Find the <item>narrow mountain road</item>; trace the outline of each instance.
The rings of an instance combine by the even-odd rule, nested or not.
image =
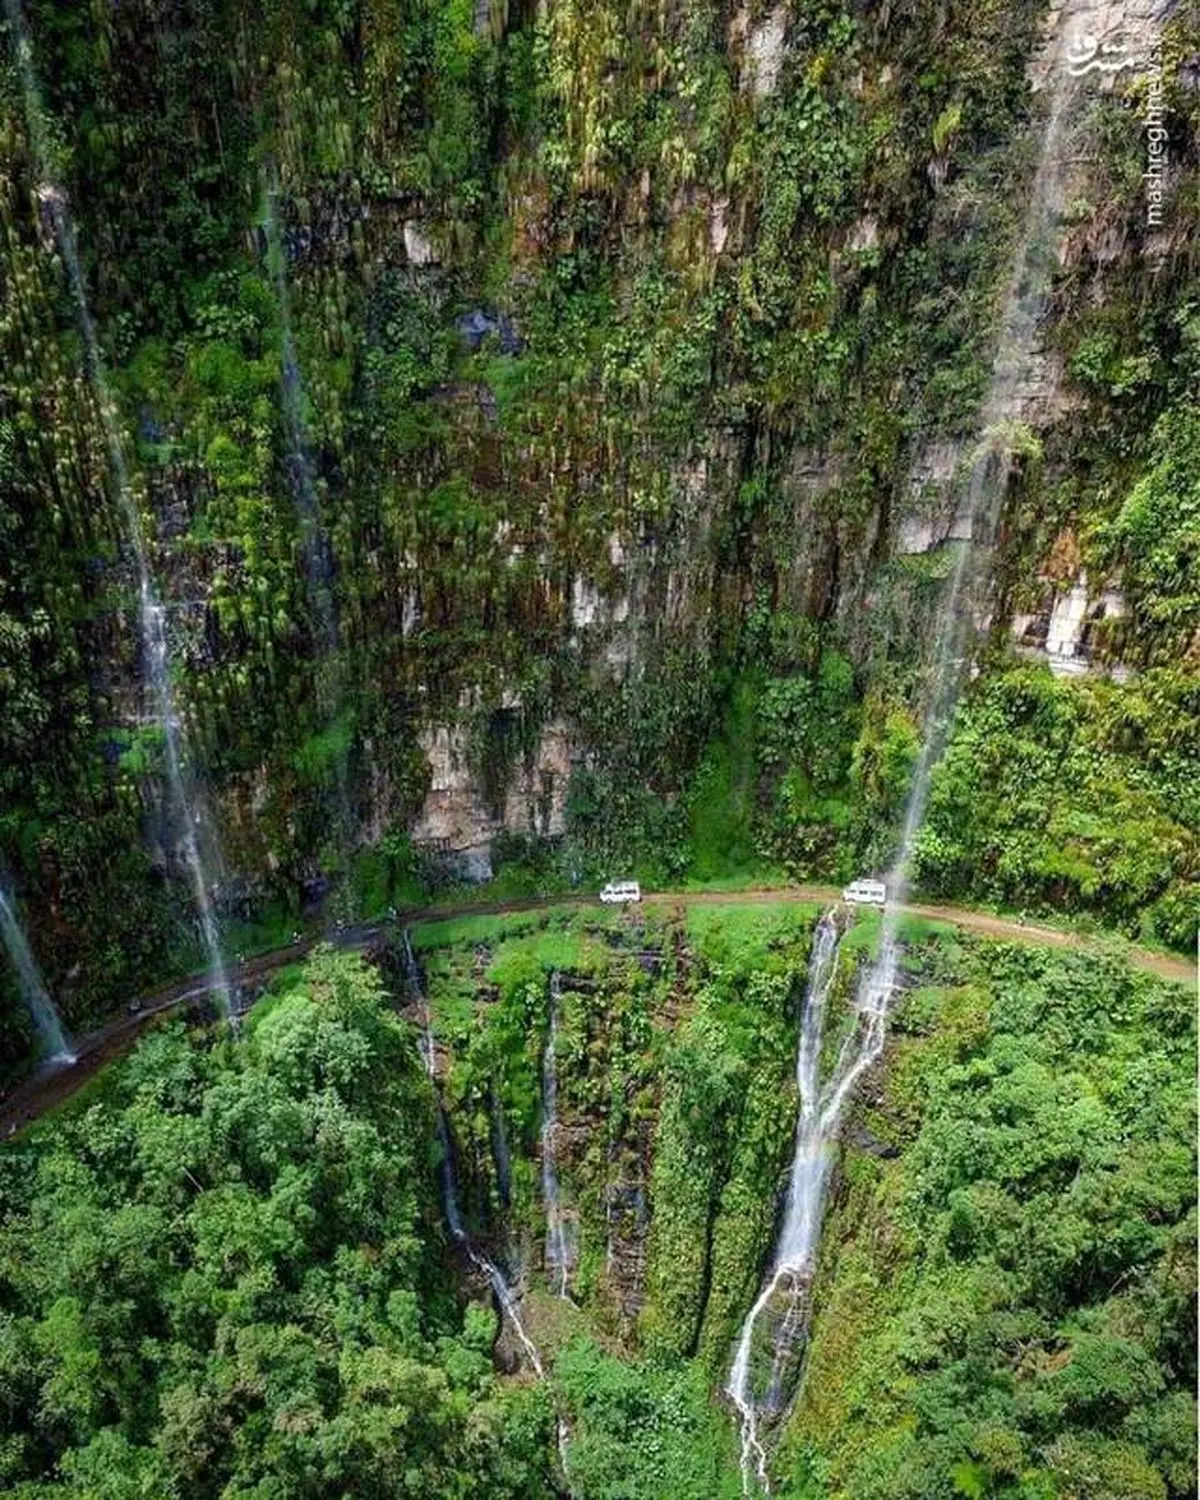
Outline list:
[[[70,1067],[45,1068],[22,1081],[0,1103],[0,1139],[6,1138],[72,1096],[90,1077],[131,1049],[140,1034],[161,1015],[197,1007],[209,999],[211,986],[205,978],[195,976],[158,990],[98,1030],[75,1040],[76,1062]],[[596,904],[595,898],[555,897],[485,904],[468,903],[420,908],[399,913],[395,924],[385,921],[343,926],[229,966],[228,981],[237,988],[256,985],[287,965],[302,961],[317,944],[327,942],[347,951],[364,951],[387,937],[396,925],[414,925],[467,916],[504,915],[559,906],[577,909]],[[903,902],[901,910],[915,917],[945,922],[989,937],[1061,948],[1096,949],[1103,940],[1069,931],[1029,924],[958,906]],[[819,884],[731,891],[691,891],[646,893],[644,906],[679,909],[699,905],[806,904],[827,905],[840,901],[840,889]],[[1123,950],[1132,965],[1166,979],[1191,985],[1197,981],[1196,965],[1186,960],[1132,946]]]

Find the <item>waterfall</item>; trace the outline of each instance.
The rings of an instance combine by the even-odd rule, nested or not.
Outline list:
[[[861,1075],[880,1055],[897,978],[899,918],[917,835],[927,803],[932,772],[944,748],[975,625],[978,592],[988,573],[982,563],[992,542],[1012,465],[1012,423],[1033,373],[1038,323],[1044,311],[1053,274],[1056,232],[1065,208],[1068,152],[1065,148],[1072,82],[1059,57],[1061,36],[1050,43],[1053,82],[1028,209],[1006,289],[996,354],[981,416],[982,438],[971,468],[966,498],[971,541],[960,549],[944,596],[930,662],[930,688],[924,735],[905,810],[897,855],[891,870],[877,956],[864,971],[856,989],[855,1022],[824,1085],[820,1084],[821,1033],[825,1004],[836,966],[837,940],[832,914],[822,919],[815,941],[802,1020],[797,1072],[800,1110],[785,1222],[768,1280],[743,1323],[726,1389],[741,1418],[743,1491],[749,1496],[756,1483],[769,1493],[766,1454],[759,1428],[762,1418],[778,1418],[786,1402],[786,1374],[803,1355],[827,1182],[842,1111]],[[768,1345],[770,1364],[765,1384],[755,1379],[755,1336],[761,1322],[773,1325]]]
[[[789,1386],[803,1356],[811,1310],[811,1289],[819,1248],[826,1189],[844,1108],[862,1075],[878,1058],[885,1042],[887,1011],[895,976],[894,959],[871,966],[857,988],[853,1022],[823,1083],[821,1066],[827,1001],[837,970],[841,940],[835,911],[823,915],[815,934],[802,1006],[796,1071],[799,1111],[785,1216],[767,1280],[742,1325],[726,1389],[741,1418],[743,1488],[748,1496],[756,1479],[765,1491],[769,1486],[760,1421],[778,1419],[787,1404]]]
[[[540,1381],[546,1380],[546,1374],[540,1353],[522,1321],[514,1292],[496,1263],[474,1246],[465,1228],[460,1210],[448,1122],[437,1084],[432,1019],[420,969],[412,949],[409,931],[405,928],[403,936],[403,966],[407,988],[421,1008],[421,1054],[434,1091],[440,1152],[439,1173],[445,1216],[453,1238],[462,1249],[473,1267],[483,1275],[490,1285],[502,1315],[510,1324],[531,1367]],[[568,1465],[570,1430],[566,1419],[559,1410],[556,1415],[557,1445],[564,1478],[571,1493]]]
[[[932,772],[945,746],[953,712],[959,696],[982,601],[978,597],[990,574],[985,562],[991,549],[1013,461],[1013,427],[1020,408],[1021,393],[1034,385],[1038,325],[1045,310],[1055,267],[1059,228],[1064,213],[1070,152],[1067,145],[1073,79],[1059,56],[1063,38],[1059,36],[1050,45],[1053,87],[1042,132],[1039,156],[1022,231],[1010,269],[991,372],[980,420],[981,434],[969,475],[965,500],[970,540],[961,544],[942,602],[930,660],[928,699],[923,740],[906,806],[898,852],[889,880],[890,904],[884,934],[895,934],[896,905],[903,896],[916,837],[925,812]]]
[[[157,720],[163,733],[169,789],[199,917],[211,984],[224,1015],[231,1015],[232,999],[223,959],[209,879],[203,861],[198,833],[202,821],[188,794],[182,770],[181,728],[175,707],[169,672],[169,658],[163,606],[155,599],[140,539],[137,544],[139,569],[139,596],[144,659],[153,693]]]
[[[281,389],[288,445],[287,464],[292,495],[298,519],[308,595],[321,648],[328,655],[336,651],[339,633],[332,583],[333,570],[329,544],[322,522],[320,504],[312,461],[305,409],[306,399],[293,333],[284,244],[280,234],[277,209],[278,187],[272,180],[265,187],[266,210],[264,224],[269,265],[273,276],[281,330]]]
[[[35,1030],[42,1058],[54,1065],[71,1066],[76,1060],[56,1009],[48,993],[14,907],[4,890],[0,888],[0,932],[17,974],[22,995]]]
[[[805,1332],[812,1278],[819,1241],[822,1207],[841,1110],[857,1078],[872,1059],[882,1041],[882,1026],[866,1016],[849,1036],[823,1089],[819,1081],[826,1001],[836,972],[840,940],[835,912],[823,916],[815,933],[800,1020],[800,1040],[796,1068],[799,1110],[785,1219],[767,1281],[743,1323],[726,1389],[741,1417],[742,1459],[745,1492],[749,1494],[752,1473],[767,1487],[766,1456],[758,1431],[759,1417],[779,1413],[785,1364]],[[771,1328],[772,1365],[766,1393],[756,1390],[752,1365],[757,1331],[769,1320]]]
[[[53,180],[44,113],[34,69],[32,45],[19,0],[5,0],[15,57],[23,89],[31,147],[41,181],[36,193],[42,212],[50,221],[68,279],[83,344],[85,372],[94,393],[104,435],[111,476],[136,566],[141,647],[156,721],[163,735],[169,804],[192,887],[212,987],[225,1014],[230,1014],[231,1000],[210,892],[212,884],[205,870],[198,832],[202,819],[191,798],[183,775],[182,728],[173,700],[164,610],[157,598],[147,556],[140,517],[125,462],[116,410],[111,398],[96,327],[90,309],[73,226],[64,193]]]
[[[569,1301],[568,1276],[570,1256],[566,1227],[561,1207],[556,1168],[557,1108],[557,1082],[556,1047],[561,990],[560,976],[555,970],[551,976],[549,988],[549,1022],[542,1067],[543,1097],[543,1116],[541,1134],[542,1177],[543,1199],[546,1218],[545,1262],[548,1273],[553,1273],[559,1297]]]
[[[436,1108],[436,1125],[440,1150],[439,1173],[445,1216],[453,1238],[463,1249],[472,1265],[484,1274],[491,1286],[504,1316],[508,1319],[532,1367],[539,1378],[544,1378],[544,1370],[539,1352],[529,1336],[520,1317],[514,1295],[498,1266],[472,1244],[462,1219],[448,1122],[437,1084],[432,1019],[419,967],[412,949],[410,936],[406,928],[403,939],[405,979],[410,993],[419,1003],[421,1014],[421,1051],[426,1070],[434,1089]]]
[[[318,658],[315,677],[316,704],[329,722],[337,721],[345,699],[339,653],[339,626],[333,586],[333,555],[321,514],[321,507],[311,454],[304,385],[294,339],[285,250],[278,222],[278,184],[264,173],[265,227],[268,262],[274,281],[281,333],[281,392],[288,448],[286,468],[300,535],[301,556],[307,599],[314,627]],[[339,751],[336,758],[336,789],[340,835],[348,841],[353,829],[345,756]]]
[[[906,805],[897,853],[887,880],[888,899],[883,918],[877,957],[861,978],[859,1006],[879,1011],[883,1026],[895,990],[899,956],[898,929],[916,842],[928,800],[932,773],[944,749],[962,685],[976,624],[977,597],[989,576],[988,560],[1012,467],[1014,422],[1022,390],[1034,384],[1038,329],[1050,294],[1069,185],[1071,105],[1075,82],[1062,55],[1066,42],[1065,19],[1046,47],[1052,87],[1041,138],[1039,156],[1022,233],[1015,252],[1006,289],[999,336],[981,418],[982,438],[970,471],[966,500],[971,539],[960,551],[945,594],[931,658],[931,686],[923,738]]]

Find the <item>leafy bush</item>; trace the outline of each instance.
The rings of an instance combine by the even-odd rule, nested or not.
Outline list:
[[[359,960],[323,954],[310,961],[299,986],[268,1009],[239,1046],[209,1046],[173,1027],[145,1041],[110,1084],[102,1102],[6,1151],[2,1166],[0,1381],[4,1431],[0,1470],[10,1489],[40,1496],[182,1496],[374,1494],[548,1496],[552,1414],[541,1392],[499,1389],[488,1357],[497,1326],[489,1306],[460,1309],[436,1254],[432,1103],[411,1032],[388,1013],[377,979]]]
[[[985,681],[964,704],[943,761],[934,774],[925,828],[919,838],[915,863],[918,879],[936,894],[968,895],[1026,910],[1095,911],[1135,932],[1190,950],[1195,942],[1200,871],[1200,762],[1196,751],[1200,706],[1194,680],[1165,667],[1127,685],[1055,679],[1046,668],[1019,667]]]
[[[1108,961],[1003,945],[982,950],[958,972],[972,987],[942,993],[935,1024],[903,1003],[896,1023],[907,1037],[892,1066],[885,1098],[871,1111],[872,1129],[898,1131],[899,1155],[848,1172],[848,1188],[826,1227],[817,1318],[805,1387],[779,1470],[810,1481],[799,1493],[856,1500],[965,1495],[1031,1500],[1055,1495],[1162,1500],[1195,1496],[1194,1172],[1193,1008],[1184,991]]]

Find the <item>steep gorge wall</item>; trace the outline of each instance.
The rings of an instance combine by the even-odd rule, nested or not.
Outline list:
[[[792,1374],[780,1412],[762,1427],[778,1492],[904,1498],[952,1492],[967,1463],[998,1494],[1051,1472],[1059,1489],[1081,1474],[1113,1476],[1089,1491],[1183,1500],[1195,1494],[1192,1319],[1192,1008],[1183,989],[1133,974],[1110,955],[1062,953],[909,929],[884,1051],[854,1091],[831,1173],[828,1218],[806,1306],[791,1331]],[[798,1013],[817,912],[790,906],[712,904],[689,909],[536,914],[416,930],[438,1044],[438,1084],[451,1123],[460,1202],[475,1242],[502,1261],[521,1293],[521,1313],[555,1378],[565,1381],[578,1345],[593,1341],[623,1367],[614,1406],[629,1419],[625,1443],[598,1444],[606,1403],[578,1397],[571,1422],[580,1475],[623,1473],[627,1494],[724,1493],[715,1483],[664,1483],[656,1461],[686,1417],[677,1402],[657,1414],[633,1372],[690,1369],[705,1431],[733,1434],[737,1417],[722,1396],[741,1324],[776,1244],[796,1146]],[[869,960],[875,923],[869,918],[844,938],[825,1017],[825,1047],[835,1053],[849,1026],[857,966]],[[547,1256],[547,1145],[553,1150],[557,1203],[569,1226],[568,1299]],[[555,1129],[545,1131],[548,1065],[554,1069]],[[1133,1358],[1145,1376],[1126,1379]]]
[[[320,892],[364,844],[404,863],[401,835],[470,854],[477,870],[498,828],[560,834],[573,770],[586,766],[612,819],[630,787],[674,799],[719,720],[721,681],[750,652],[781,674],[812,666],[823,643],[847,650],[862,680],[910,693],[954,526],[948,480],[975,431],[995,313],[1030,168],[1042,7],[901,5],[870,12],[708,4],[389,7],[364,1],[303,18],[289,5],[197,4],[182,12],[145,1],[128,7],[31,5],[30,28],[141,504],[149,522],[191,740],[225,856],[228,916]],[[96,416],[30,163],[23,103],[9,74],[3,82],[4,381],[0,391],[0,457],[14,566],[5,583],[4,841],[51,977],[79,1016],[160,970],[188,944],[174,854],[157,836],[157,741],[144,723],[129,588]],[[1140,468],[1175,377],[1156,367],[1137,385],[1137,410],[1067,367],[1099,317],[1124,321],[1105,347],[1118,364],[1133,333],[1169,351],[1180,282],[1193,265],[1182,206],[1193,181],[1188,153],[1172,164],[1178,208],[1153,248],[1139,231],[1131,108],[1097,102],[1099,152],[1067,246],[1045,379],[1018,416],[1044,435],[1019,473],[995,619],[1036,612],[1055,539],[1093,515],[1098,466],[1110,512]],[[305,572],[281,383],[282,315],[270,262],[267,192],[274,190],[309,448],[337,618],[335,663],[324,663]],[[1123,435],[1079,445],[1100,408]],[[337,820],[338,786],[350,804],[350,837]]]

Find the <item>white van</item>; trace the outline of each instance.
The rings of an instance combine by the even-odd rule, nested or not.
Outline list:
[[[599,898],[602,903],[611,904],[635,903],[641,901],[641,894],[639,882],[634,881],[617,881],[608,883],[601,891]]]
[[[880,881],[859,878],[842,891],[843,902],[853,905],[872,905],[881,907],[885,906],[887,898],[886,885]]]

